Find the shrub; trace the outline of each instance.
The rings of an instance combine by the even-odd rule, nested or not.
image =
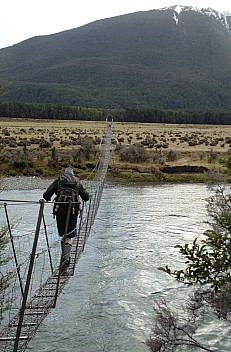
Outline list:
[[[81,147],[76,151],[74,156],[72,157],[79,161],[84,160],[89,160],[96,155],[97,151],[97,149],[95,146],[94,140],[91,138],[86,137],[82,139],[81,143]]]
[[[148,157],[148,154],[143,145],[139,144],[135,144],[135,145],[126,146],[122,147],[120,151],[119,152],[120,159],[123,161],[127,161],[136,163],[140,162],[144,162],[147,161]]]
[[[214,149],[211,149],[208,153],[208,163],[210,163],[215,162],[215,161],[217,158],[217,153],[212,150]]]
[[[48,166],[52,168],[58,168],[58,158],[57,154],[56,149],[54,146],[51,151],[51,155],[48,159]]]
[[[78,149],[75,149],[72,153],[73,160],[76,162],[81,162],[83,158],[83,154],[82,153],[81,148],[76,148]]]
[[[12,152],[12,156],[10,164],[11,164],[11,167],[15,168],[19,168],[32,167],[33,165],[32,158],[30,153],[25,147],[22,149],[17,149]]]
[[[43,161],[46,157],[47,154],[43,151],[41,151],[41,150],[37,152],[37,159],[41,161]]]
[[[172,150],[169,150],[167,154],[167,161],[171,162],[169,161],[175,161],[177,158],[177,152]]]
[[[2,151],[1,149],[0,156],[0,163],[5,164],[9,163],[11,159],[11,153],[10,153],[7,151]]]
[[[165,301],[156,302],[155,307],[155,317],[150,337],[146,340],[146,344],[152,352],[171,351],[176,351],[181,346],[184,348],[198,348],[212,352],[213,350],[206,346],[201,345],[195,338],[196,331],[203,321],[206,314],[211,314],[211,307],[217,318],[229,321],[231,310],[231,302],[230,298],[231,290],[231,275],[230,271],[231,267],[231,245],[231,195],[227,193],[226,189],[224,184],[219,184],[219,179],[220,175],[216,171],[211,175],[214,179],[210,186],[215,194],[207,199],[208,223],[211,227],[204,232],[204,239],[199,241],[196,237],[192,244],[178,245],[176,246],[185,259],[185,265],[183,269],[172,270],[167,265],[159,269],[175,277],[179,282],[183,282],[187,285],[195,285],[200,288],[190,295],[180,315],[174,312],[166,305]]]
[[[155,163],[159,162],[159,161],[161,157],[161,153],[157,151],[153,153],[152,152],[152,157],[153,163]]]
[[[51,143],[48,141],[44,139],[41,139],[40,144],[39,142],[39,147],[42,148],[50,148],[51,147]]]

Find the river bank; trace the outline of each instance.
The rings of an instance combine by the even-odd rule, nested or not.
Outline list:
[[[225,170],[220,161],[226,159],[229,155],[231,143],[231,126],[199,125],[150,124],[134,123],[113,123],[111,153],[107,176],[107,181],[118,182],[148,182],[152,183],[167,182],[205,182],[208,178],[208,171],[215,169]],[[105,123],[98,121],[54,121],[23,119],[6,119],[0,118],[1,122],[0,133],[0,176],[9,177],[13,176],[17,177],[24,176],[31,177],[54,178],[61,174],[65,167],[70,163],[82,180],[88,177],[96,166],[99,158],[100,146],[103,140]]]
[[[226,174],[227,182],[231,182],[231,176],[227,173],[225,168],[219,163],[213,163],[210,167],[206,164],[192,165],[171,165],[167,164],[159,166],[142,163],[133,164],[131,163],[121,163],[115,164],[109,164],[106,179],[108,182],[127,183],[175,183],[186,182],[201,183],[206,182],[209,178],[210,173],[214,170],[218,170],[222,173]],[[45,159],[42,166],[36,167],[36,165],[19,167],[13,167],[9,164],[0,166],[0,178],[10,179],[14,178],[19,179],[25,177],[29,179],[53,179],[59,176],[70,163],[61,163],[56,167],[50,167]],[[71,163],[71,165],[77,175],[83,180],[89,177],[97,165],[96,161],[91,163],[86,163],[82,165],[74,163]]]
[[[151,174],[146,173],[126,172],[121,171],[117,176],[113,177],[106,177],[106,184],[124,184],[149,185],[174,184],[206,184],[210,179],[209,173],[182,173],[166,174],[163,178],[158,178]],[[52,174],[48,177],[34,176],[27,175],[7,176],[0,176],[0,190],[28,190],[41,189],[45,190],[49,185],[53,179],[59,176],[61,174]],[[227,175],[226,180],[227,183],[231,183],[231,177]],[[84,177],[80,177],[80,180],[84,180]]]

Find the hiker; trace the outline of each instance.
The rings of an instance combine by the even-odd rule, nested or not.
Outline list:
[[[70,263],[70,257],[72,242],[73,237],[77,237],[77,229],[76,231],[78,213],[80,209],[79,195],[85,201],[89,201],[89,195],[80,182],[78,177],[74,173],[73,169],[71,167],[67,167],[62,175],[53,182],[47,189],[43,194],[43,198],[47,201],[50,201],[54,193],[56,196],[53,209],[53,213],[56,218],[58,233],[60,237],[62,237],[61,241],[62,253],[63,254],[62,261],[62,268],[64,271],[69,267]],[[67,226],[68,210],[70,206],[72,208],[68,211],[70,215],[66,235],[65,234],[66,224]]]

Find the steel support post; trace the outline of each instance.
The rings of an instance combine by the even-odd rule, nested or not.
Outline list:
[[[34,239],[33,245],[30,257],[30,261],[28,271],[23,297],[21,308],[19,314],[18,329],[17,327],[16,335],[13,352],[17,352],[21,331],[22,326],[24,317],[24,313],[26,308],[27,299],[31,281],[32,274],[34,263],[37,246],[40,230],[43,215],[44,205],[45,201],[41,199],[39,202],[40,202],[40,206],[36,229]]]
[[[11,245],[12,245],[13,254],[15,262],[16,269],[18,277],[20,288],[22,296],[23,296],[23,292],[24,293],[22,281],[20,273],[20,268],[19,268],[17,259],[16,252],[14,244],[13,237],[12,233],[9,219],[7,209],[7,205],[8,204],[4,203],[4,206],[6,218],[9,232],[10,236]]]

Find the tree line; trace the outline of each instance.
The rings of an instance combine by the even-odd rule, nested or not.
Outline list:
[[[9,101],[0,102],[0,117],[19,118],[48,119],[51,120],[81,120],[104,121],[108,116],[112,117],[115,122],[131,122],[154,123],[194,124],[225,124],[229,125],[231,122],[231,112],[223,111],[193,111],[173,110],[149,108],[134,108],[114,109],[92,108],[77,106],[72,106],[38,103],[29,103]]]

